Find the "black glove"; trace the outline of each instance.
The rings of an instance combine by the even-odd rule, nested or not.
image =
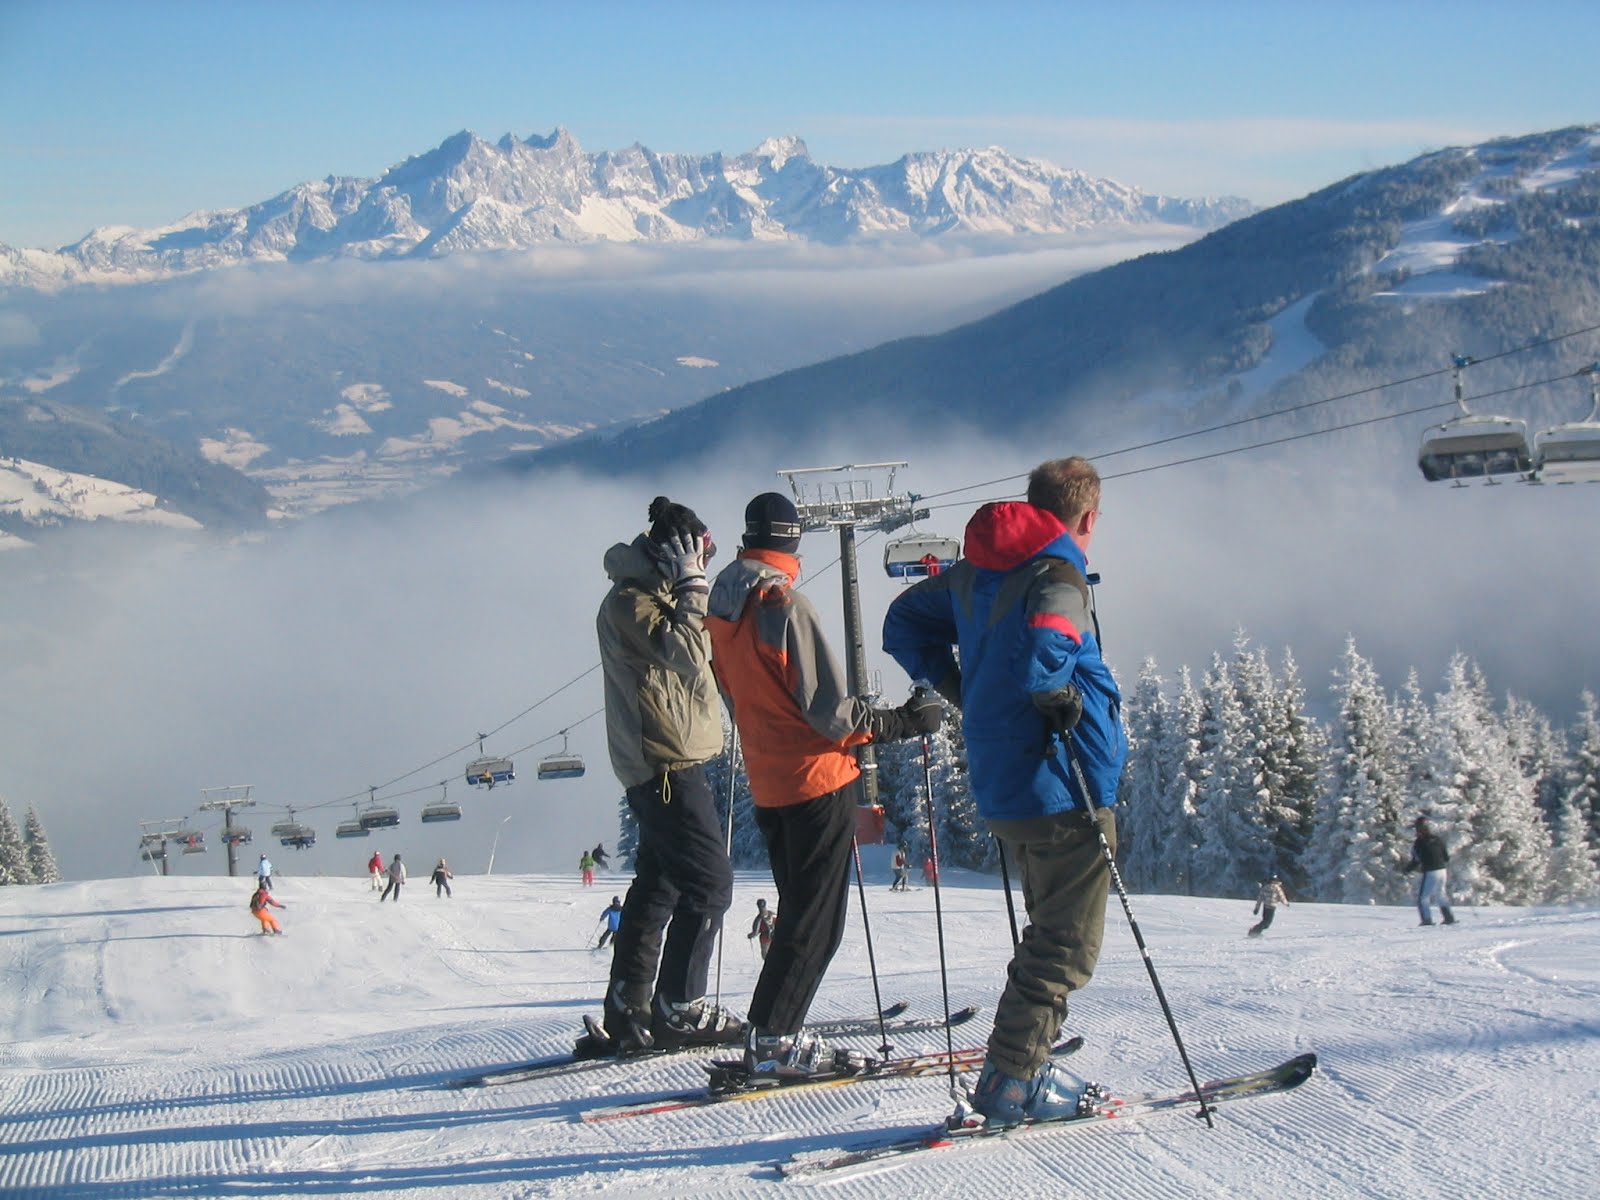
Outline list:
[[[871,710],[870,731],[874,742],[897,741],[933,733],[941,727],[943,719],[943,708],[937,697],[919,688],[908,701],[896,708]]]
[[[1075,686],[1069,684],[1061,688],[1047,692],[1036,692],[1031,694],[1032,701],[1043,716],[1049,730],[1064,736],[1078,723],[1083,714],[1083,702],[1081,694]]]

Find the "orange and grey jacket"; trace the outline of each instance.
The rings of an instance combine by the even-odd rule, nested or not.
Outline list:
[[[806,801],[845,787],[859,777],[860,769],[849,748],[870,742],[870,708],[864,700],[848,696],[844,676],[825,644],[815,609],[804,595],[791,590],[800,568],[797,558],[779,551],[746,549],[718,575],[712,588],[706,625],[712,639],[714,673],[739,730],[753,801],[760,807],[781,807]]]
[[[637,787],[670,770],[701,764],[722,752],[723,738],[715,681],[710,670],[711,642],[703,623],[706,592],[685,591],[675,595],[645,547],[648,540],[643,533],[632,542],[613,545],[604,557],[605,570],[613,583],[598,613],[597,630],[602,662],[609,753],[615,773],[624,787]]]

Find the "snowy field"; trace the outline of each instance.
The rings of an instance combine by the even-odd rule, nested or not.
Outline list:
[[[769,1197],[817,1188],[839,1197],[1536,1197],[1592,1195],[1600,1148],[1600,912],[1462,908],[1457,927],[1418,928],[1413,910],[1293,905],[1264,938],[1248,941],[1249,903],[1134,896],[1133,904],[1199,1073],[1222,1076],[1315,1049],[1323,1070],[1298,1092],[1222,1108],[1215,1129],[1179,1114],[918,1155],[889,1169],[812,1184],[777,1179],[770,1164],[788,1155],[936,1122],[950,1106],[945,1077],[872,1084],[599,1124],[577,1122],[586,1108],[692,1086],[702,1077],[694,1058],[657,1060],[511,1086],[459,1092],[439,1086],[452,1073],[566,1049],[583,1013],[598,1011],[607,961],[588,949],[600,911],[626,878],[605,875],[588,891],[563,876],[458,877],[451,901],[414,882],[399,903],[379,904],[363,879],[280,879],[284,938],[255,935],[245,880],[153,877],[0,889],[0,1196],[22,1198],[341,1196],[460,1198],[570,1196]],[[1074,1061],[1085,1074],[1126,1089],[1178,1087],[1184,1078],[1121,910],[1113,897],[1101,970],[1068,1019],[1089,1044]],[[954,1004],[985,1006],[956,1045],[983,1040],[1009,943],[1003,893],[994,882],[956,873],[943,892]],[[907,998],[921,1014],[940,1010],[932,891],[889,894],[886,874],[867,889],[885,1000]],[[812,1015],[820,1020],[869,1012],[873,996],[858,911]],[[757,969],[747,931],[756,896],[773,894],[765,877],[741,875],[721,972],[725,997],[742,1006]],[[900,1050],[944,1040],[919,1034]]]

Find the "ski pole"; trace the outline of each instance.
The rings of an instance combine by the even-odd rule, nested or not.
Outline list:
[[[886,1059],[891,1053],[892,1048],[888,1041],[874,950],[867,904],[858,838],[852,834],[852,855],[861,908],[872,983],[881,1039],[880,1052]]]
[[[1115,856],[1094,814],[1092,794],[1077,754],[1070,730],[1061,735],[1073,774],[1078,785],[1090,823],[1096,834],[1102,854],[1146,968],[1155,993],[1200,1106],[1200,1114],[1210,1128],[1214,1128],[1211,1112],[1179,1032],[1174,1016],[1159,979],[1156,969],[1130,905],[1128,895],[1115,861]]]
[[[730,721],[731,731],[728,758],[728,805],[725,832],[725,853],[731,862],[732,831],[739,742],[737,725]],[[719,925],[717,940],[717,957],[714,996],[713,1003],[720,1008],[720,989],[722,972],[725,926]]]
[[[1007,858],[1003,842],[997,835],[995,840],[1003,883],[1012,939],[1014,948],[1020,945],[1020,939],[1017,919]]]
[[[955,1066],[945,942],[943,925],[940,880],[941,873],[933,794],[931,766],[931,736],[925,732],[921,738],[925,789],[925,800],[933,875],[932,883],[935,905],[937,941],[939,956],[950,1096],[958,1102],[960,1098]]]

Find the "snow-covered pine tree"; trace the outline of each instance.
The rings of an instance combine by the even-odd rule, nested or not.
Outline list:
[[[726,828],[730,790],[730,762],[735,764],[732,774],[733,827],[730,855],[732,865],[737,869],[765,868],[770,865],[765,840],[755,820],[753,801],[742,754],[737,752],[731,723],[724,721],[724,753],[705,764],[707,779],[715,798],[719,822]]]
[[[922,773],[920,757],[920,741],[887,742],[878,748],[878,768],[879,802],[885,811],[885,837],[892,844],[906,843],[913,856],[927,853],[926,819],[922,798]]]
[[[26,812],[23,833],[29,862],[35,883],[46,884],[59,882],[61,876],[42,823],[35,810],[30,806]]]
[[[11,814],[4,798],[0,796],[0,885],[25,884],[34,882],[33,874],[22,835]]]
[[[1571,762],[1570,795],[1588,822],[1590,844],[1600,850],[1600,705],[1594,692],[1586,689],[1581,695],[1581,708],[1577,724],[1573,732],[1573,749]]]
[[[1533,782],[1535,801],[1548,828],[1553,829],[1558,813],[1568,794],[1569,754],[1565,736],[1532,703],[1514,695],[1507,695],[1504,727],[1509,744],[1523,774]]]
[[[936,795],[941,794],[944,821],[941,831],[941,857],[953,865],[979,871],[987,871],[998,866],[998,846],[981,814],[971,788],[962,726],[958,714],[947,706],[944,726],[930,741],[930,763]],[[913,743],[920,759],[920,741]]]
[[[1199,843],[1199,794],[1205,768],[1202,746],[1205,705],[1186,665],[1180,669],[1172,723],[1165,744],[1163,772],[1171,783],[1162,803],[1166,822],[1173,831],[1173,844],[1166,848],[1165,859],[1171,872],[1170,889],[1174,894],[1197,895],[1195,862]]]
[[[1119,791],[1118,838],[1119,867],[1130,889],[1147,893],[1183,891],[1189,874],[1191,812],[1183,804],[1187,788],[1177,786],[1183,776],[1187,752],[1178,705],[1167,698],[1155,659],[1146,657],[1123,711],[1129,742],[1129,760]]]
[[[616,858],[619,866],[629,871],[634,870],[639,843],[639,832],[637,819],[632,812],[625,794],[619,799],[618,826]]]
[[[1410,851],[1404,820],[1404,779],[1406,768],[1398,756],[1399,718],[1383,692],[1374,665],[1358,653],[1354,638],[1348,637],[1339,668],[1335,669],[1334,697],[1339,708],[1330,732],[1324,784],[1316,819],[1316,836],[1306,851],[1305,864],[1313,896],[1331,902],[1374,904],[1403,901],[1407,888],[1400,873]]]
[[[1553,845],[1548,876],[1548,900],[1558,904],[1570,904],[1591,899],[1600,893],[1600,859],[1589,839],[1588,821],[1578,802],[1577,791],[1572,791],[1558,807],[1556,818],[1551,830]]]
[[[1195,855],[1195,893],[1212,896],[1240,896],[1253,894],[1260,880],[1271,874],[1273,854],[1267,823],[1261,818],[1263,773],[1254,733],[1248,726],[1232,668],[1217,654],[1200,687],[1205,709],[1200,748],[1204,763],[1197,800],[1198,846]]]
[[[1481,904],[1514,904],[1535,902],[1545,895],[1544,880],[1550,857],[1550,840],[1534,802],[1533,783],[1522,774],[1502,721],[1494,713],[1480,669],[1459,651],[1446,668],[1446,690],[1436,696],[1433,709],[1432,780],[1424,799],[1430,815],[1444,828],[1436,829],[1451,845],[1450,883],[1453,896]]]

